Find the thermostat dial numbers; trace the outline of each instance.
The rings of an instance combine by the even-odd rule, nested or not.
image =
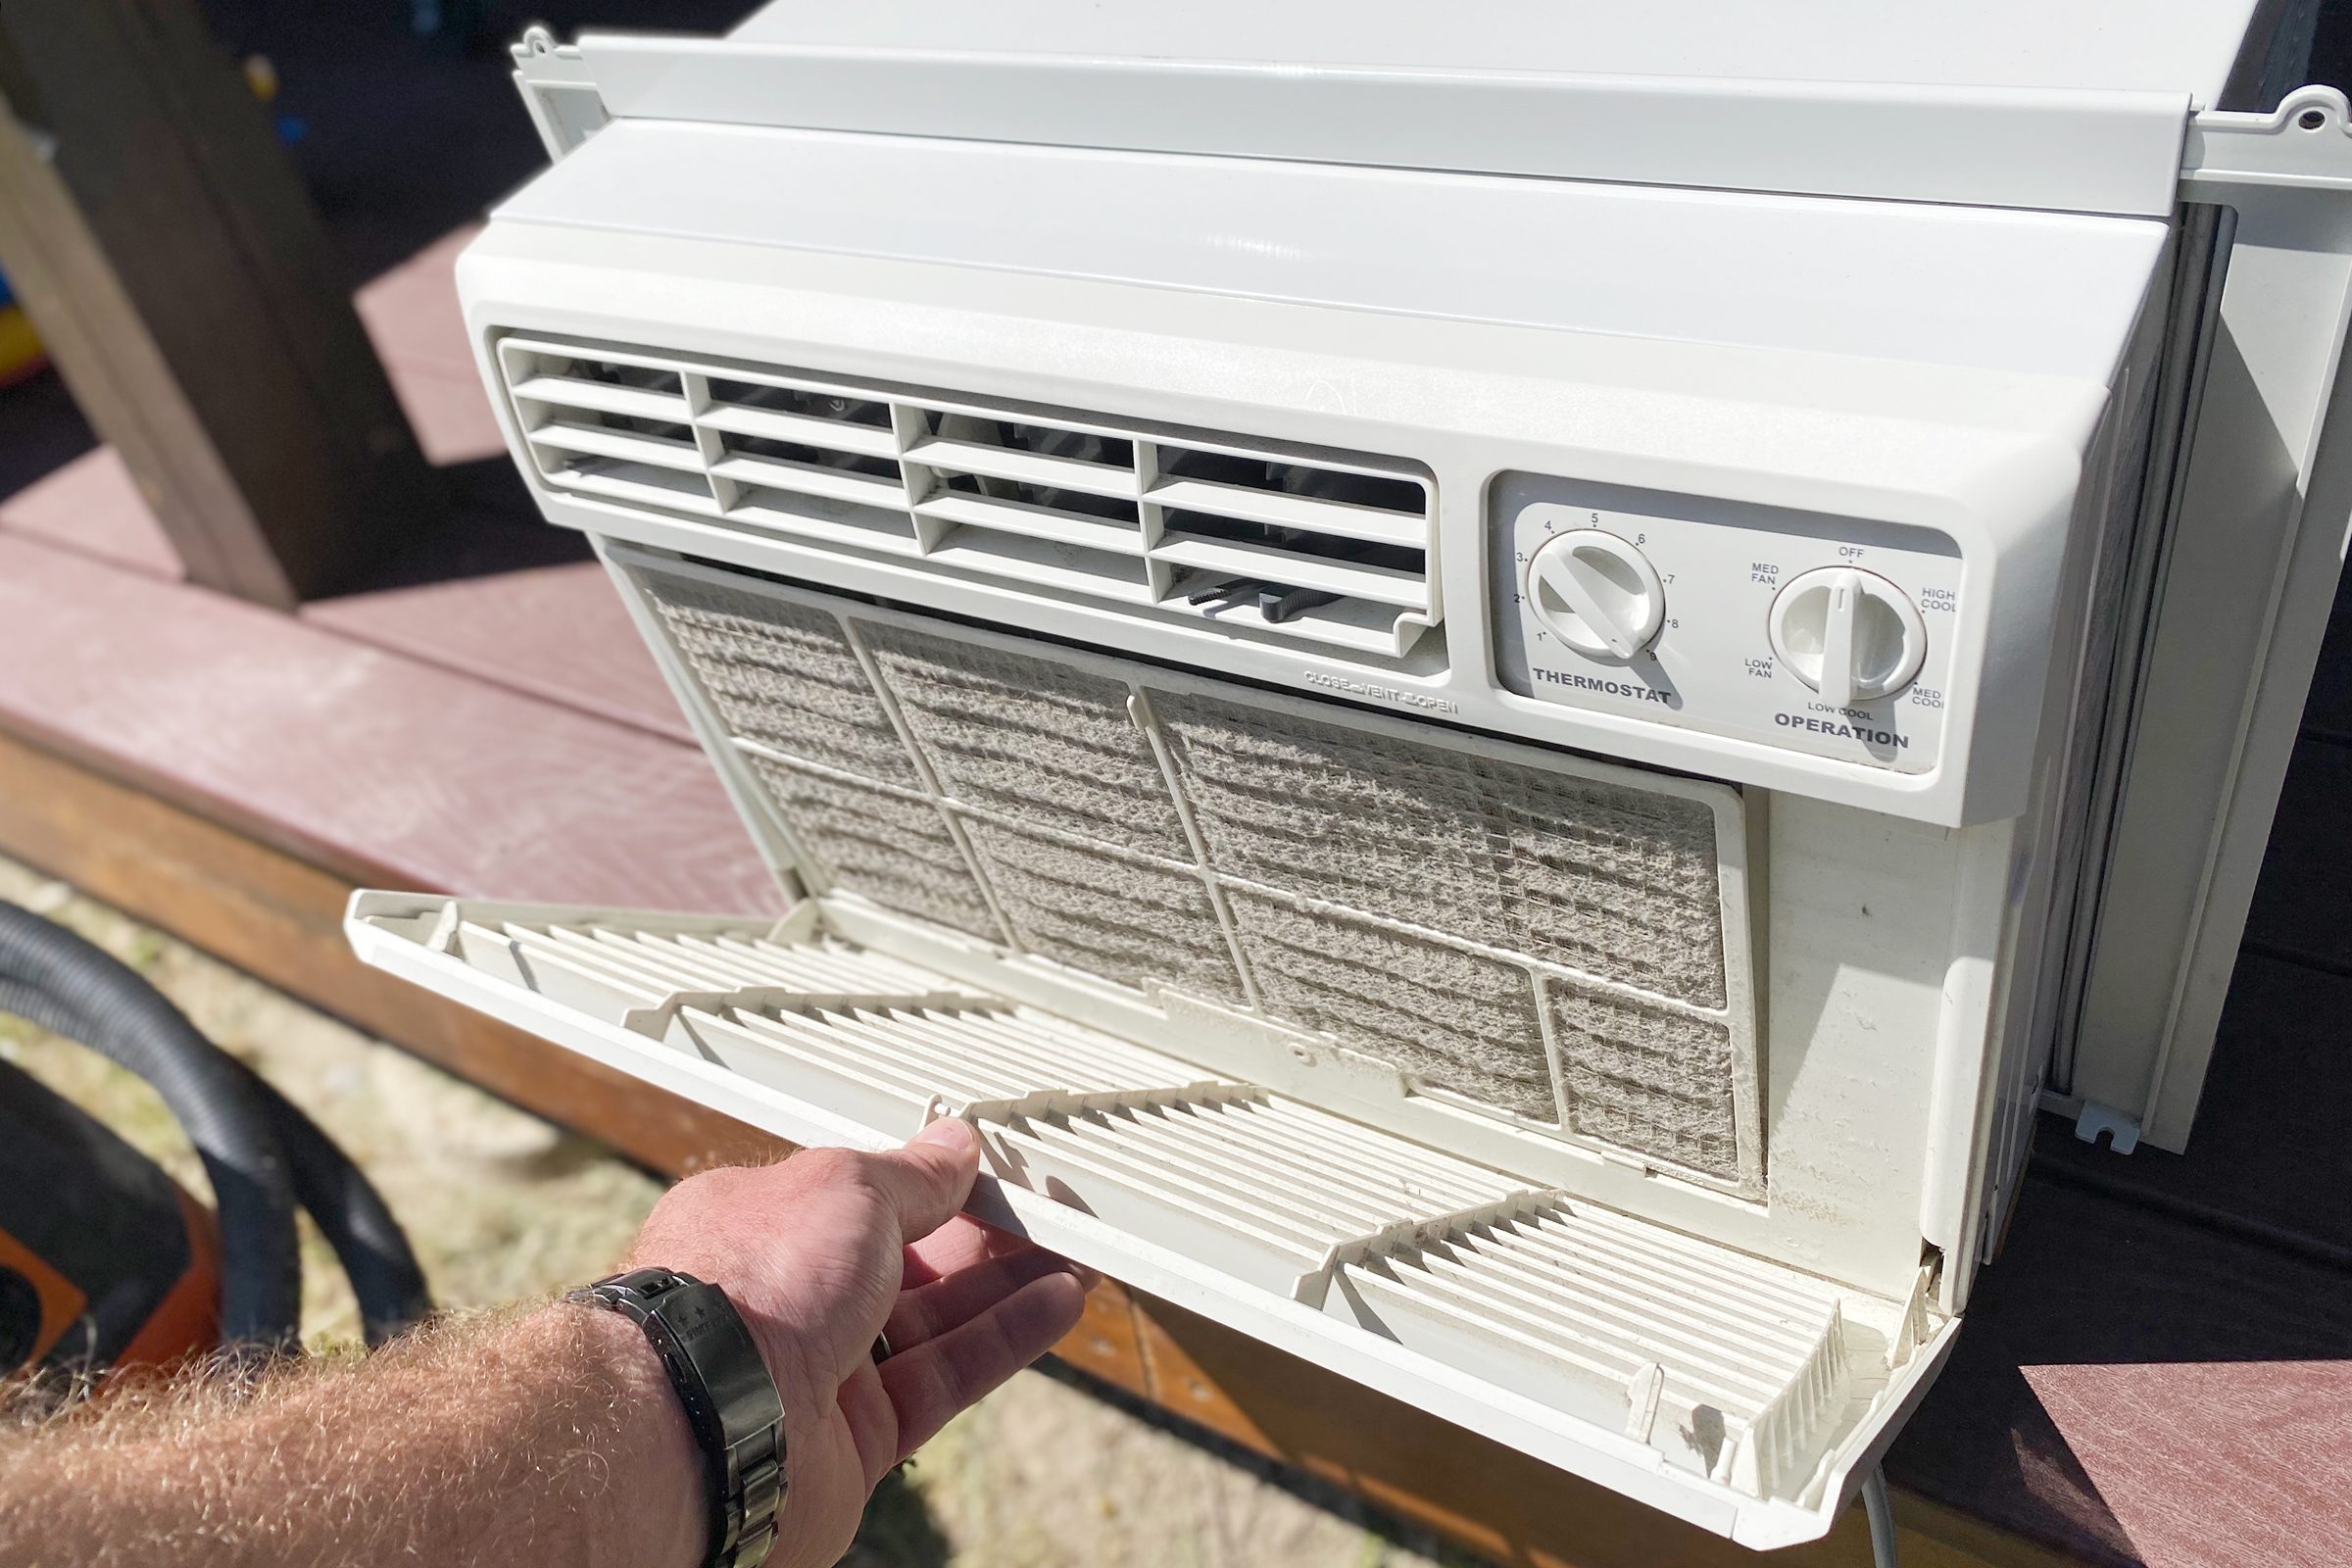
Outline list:
[[[1542,702],[1623,714],[1909,773],[1933,768],[1945,731],[1949,662],[1961,612],[1957,554],[1883,542],[1889,537],[1933,546],[1933,534],[1881,527],[1863,540],[1828,530],[1815,534],[1538,501],[1507,521],[1518,589],[1505,613],[1515,613],[1526,667],[1512,684]],[[1580,609],[1563,617],[1564,591],[1545,595],[1546,563],[1586,568],[1584,587],[1615,565],[1616,600],[1591,618]],[[1655,595],[1629,564],[1636,560],[1656,579]],[[1655,628],[1640,639],[1650,605],[1656,609]]]
[[[1637,546],[1606,530],[1586,528],[1551,535],[1530,553],[1524,577],[1524,597],[1529,612],[1564,645],[1590,657],[1631,661],[1655,639],[1665,619],[1666,595],[1658,573]]]

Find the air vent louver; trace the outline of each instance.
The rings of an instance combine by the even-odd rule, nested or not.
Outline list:
[[[406,973],[437,973],[461,997],[477,981],[560,1039],[592,1030],[604,1052],[643,1053],[755,1120],[781,1102],[822,1105],[834,1130],[884,1143],[937,1115],[962,1116],[980,1133],[987,1173],[1015,1192],[1053,1200],[1018,1210],[1044,1241],[1067,1243],[1054,1204],[1084,1216],[1087,1237],[1146,1240],[1186,1283],[1280,1315],[1291,1345],[1302,1334],[1358,1375],[1402,1366],[1581,1429],[1659,1474],[1705,1479],[1709,1494],[1812,1505],[1829,1457],[1893,1396],[1888,1376],[1916,1360],[1928,1323],[1921,1302],[1885,1300],[1574,1197],[1556,1186],[1344,1117],[1246,1075],[1220,1071],[833,935],[823,917],[770,923],[365,896],[356,913],[370,960]]]
[[[1396,660],[1440,617],[1431,536],[1435,493],[1422,471],[1398,461],[1263,444],[1249,438],[1124,426],[1102,416],[990,406],[946,394],[871,388],[637,351],[510,337],[499,344],[499,362],[538,475],[546,485],[613,505],[694,516],[824,548],[875,553],[1067,597],[1126,605],[1139,614],[1203,618],[1255,635]]]

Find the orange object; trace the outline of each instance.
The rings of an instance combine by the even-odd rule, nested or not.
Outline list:
[[[0,303],[0,387],[7,387],[29,377],[48,366],[48,357],[28,318],[20,306]]]
[[[85,1113],[17,1069],[0,1064],[0,1377],[34,1368],[79,1373],[140,1365],[167,1366],[217,1344],[220,1252],[215,1216],[167,1174]]]

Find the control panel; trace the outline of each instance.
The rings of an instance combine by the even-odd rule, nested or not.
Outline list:
[[[1514,474],[1497,481],[1490,500],[1498,676],[1507,688],[1543,702],[1607,711],[1903,772],[1927,771],[1936,762],[1944,725],[1945,678],[1960,604],[1961,561],[1950,541],[1929,530]]]

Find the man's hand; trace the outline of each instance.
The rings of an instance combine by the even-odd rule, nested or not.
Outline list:
[[[0,1427],[0,1568],[64,1561],[235,1568],[267,1564],[500,1563],[514,1568],[695,1568],[709,1551],[705,1468],[667,1379],[640,1329],[616,1313],[564,1303],[480,1319],[433,1322],[370,1355],[281,1367],[247,1396],[188,1377],[163,1388],[126,1386],[47,1426]],[[638,1238],[631,1263],[671,1267],[722,1287],[748,1321],[783,1396],[788,1490],[770,1561],[777,1568],[820,1568],[847,1550],[871,1488],[946,1420],[1044,1351],[1076,1322],[1086,1287],[1069,1265],[957,1215],[977,1171],[978,1144],[968,1125],[942,1120],[903,1150],[874,1155],[811,1150],[771,1167],[717,1170],[679,1184],[658,1206]],[[876,1367],[873,1341],[885,1329],[895,1355]]]
[[[1072,1265],[959,1215],[979,1166],[979,1142],[968,1124],[947,1118],[933,1123],[902,1150],[876,1154],[811,1149],[775,1165],[715,1170],[681,1183],[662,1199],[640,1233],[626,1265],[668,1267],[721,1286],[746,1319],[777,1383],[785,1413],[787,1494],[770,1562],[777,1568],[823,1568],[847,1551],[870,1493],[882,1478],[956,1413],[1035,1359],[1077,1323],[1087,1286]],[[872,1358],[877,1336],[886,1334],[892,1356],[878,1366]]]

